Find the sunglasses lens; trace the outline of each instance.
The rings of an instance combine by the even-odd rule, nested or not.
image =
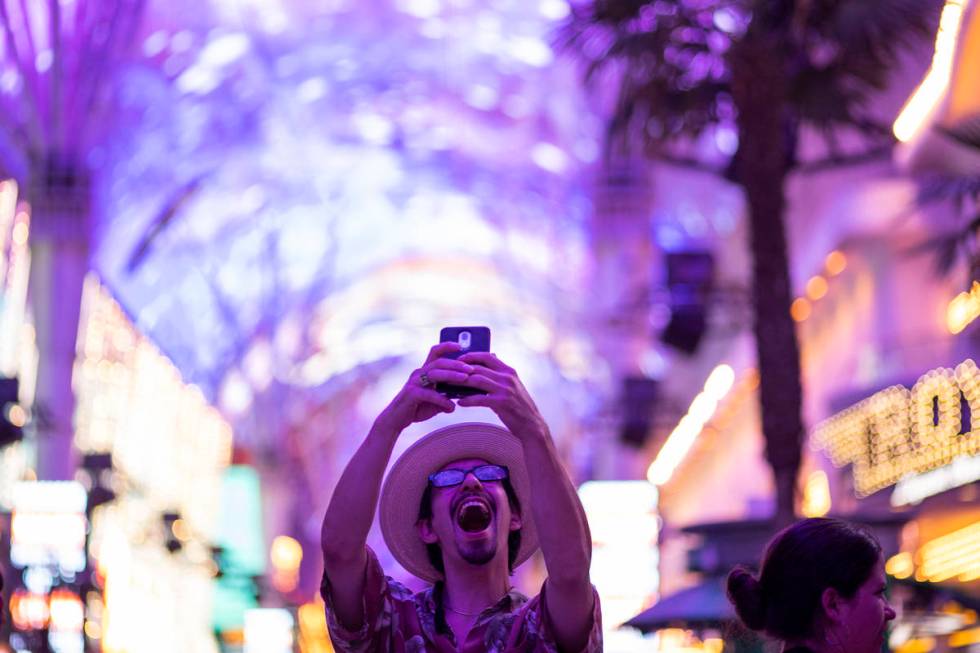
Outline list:
[[[456,485],[462,482],[465,476],[460,470],[450,469],[452,470],[444,470],[431,475],[429,480],[432,482],[433,486],[441,488]]]
[[[478,467],[474,472],[477,478],[482,481],[496,481],[505,479],[508,475],[507,469],[504,467],[496,465],[485,465],[487,466]]]
[[[479,481],[498,481],[508,478],[509,474],[507,467],[496,465],[485,465],[469,470],[465,470],[452,469],[444,470],[434,473],[429,476],[429,480],[434,487],[441,488],[454,486],[462,483],[465,479],[466,475],[472,472]]]

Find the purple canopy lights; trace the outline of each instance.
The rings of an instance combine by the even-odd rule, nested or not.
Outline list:
[[[96,169],[100,239],[94,264],[143,330],[227,413],[244,415],[256,409],[257,396],[284,388],[305,388],[322,402],[365,374],[377,379],[376,362],[397,379],[436,338],[439,326],[460,321],[493,325],[495,349],[508,352],[531,383],[576,385],[601,378],[583,321],[588,275],[585,223],[593,168],[600,156],[602,121],[588,106],[575,63],[552,51],[553,29],[569,9],[564,1],[391,0],[386,2],[201,0],[149,4],[133,55],[113,80],[116,106],[107,135],[89,154]],[[568,392],[548,412],[579,414],[587,407]],[[239,425],[235,433],[246,440],[269,427]]]

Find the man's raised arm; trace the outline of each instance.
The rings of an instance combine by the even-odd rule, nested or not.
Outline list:
[[[459,406],[486,406],[491,408],[511,432],[521,440],[531,488],[531,509],[548,573],[545,596],[548,618],[561,651],[577,653],[587,646],[593,626],[594,595],[589,576],[591,557],[591,537],[584,511],[576,491],[562,466],[547,426],[516,373],[493,355],[473,352],[459,358],[475,365],[477,370],[466,385],[484,390],[489,394],[463,398],[459,402]]]
[[[329,503],[321,528],[321,547],[334,610],[341,623],[347,628],[357,631],[363,624],[364,619],[362,598],[364,591],[366,556],[365,544],[375,513],[384,473],[398,436],[409,424],[426,420],[441,412],[453,412],[456,404],[429,386],[437,382],[459,383],[465,380],[472,369],[467,363],[440,357],[459,348],[455,343],[443,343],[432,348],[424,365],[413,372],[405,386],[378,417],[365,439],[344,470]],[[428,383],[423,387],[423,373]]]

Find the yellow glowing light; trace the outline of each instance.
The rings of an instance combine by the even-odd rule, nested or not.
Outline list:
[[[974,628],[954,633],[949,636],[949,646],[952,648],[959,648],[973,645],[980,644],[980,628]]]
[[[720,638],[707,638],[703,640],[703,648],[706,653],[722,653],[724,646],[724,640]]]
[[[27,414],[24,408],[18,404],[12,404],[8,409],[7,414],[7,418],[12,425],[19,428],[24,426],[27,421]]]
[[[184,519],[175,519],[171,526],[171,531],[176,539],[182,542],[188,542],[191,538],[190,528]]]
[[[96,640],[100,639],[102,635],[102,631],[101,627],[97,622],[89,620],[85,622],[84,631],[86,636],[91,639]]]
[[[910,474],[918,474],[965,461],[980,453],[980,371],[973,360],[966,360],[955,369],[939,368],[922,375],[910,391],[900,385],[888,388],[816,425],[812,436],[814,444],[825,451],[836,466],[853,465],[855,489],[859,496],[865,496],[897,482]],[[967,421],[961,413],[961,393],[971,414]],[[969,432],[959,433],[965,423],[972,424]]]
[[[270,558],[273,565],[277,570],[288,571],[294,571],[299,568],[301,562],[303,557],[303,550],[301,544],[293,538],[285,535],[281,535],[274,538],[270,551]]]
[[[913,556],[908,552],[903,552],[893,556],[886,561],[885,569],[886,573],[898,579],[904,579],[910,577],[914,571]]]
[[[827,475],[823,470],[816,470],[809,475],[805,485],[802,506],[802,511],[805,517],[822,517],[830,512],[831,504],[831,499],[829,483]]]
[[[928,653],[934,649],[936,643],[934,638],[929,637],[911,639],[896,648],[894,653]]]
[[[840,250],[834,250],[827,255],[824,262],[826,273],[831,277],[836,276],[842,272],[847,266],[847,258]]]
[[[817,275],[810,278],[806,285],[806,293],[808,298],[813,301],[819,300],[827,294],[829,286],[826,279],[823,276]]]
[[[12,238],[14,243],[19,246],[23,246],[27,243],[29,234],[29,226],[24,222],[19,222],[14,227],[12,233]]]
[[[964,330],[968,325],[980,316],[980,282],[975,281],[970,291],[958,294],[948,305],[946,316],[947,326],[951,334],[957,334]]]
[[[669,480],[688,452],[696,439],[712,416],[717,408],[718,404],[731,388],[734,381],[734,370],[728,364],[721,364],[712,371],[705,383],[704,390],[695,397],[690,406],[688,412],[669,435],[660,451],[649,467],[647,473],[648,480],[655,485],[663,485]]]
[[[968,526],[930,541],[923,545],[918,552],[921,572],[932,582],[940,582],[955,577],[962,581],[980,576],[980,520]]]
[[[801,297],[793,301],[790,308],[790,313],[794,321],[799,322],[805,321],[811,314],[812,308],[810,301],[805,298]]]
[[[964,0],[947,0],[941,15],[939,27],[936,38],[934,55],[930,69],[919,86],[906,103],[893,125],[893,133],[900,142],[908,142],[916,135],[938,104],[949,85],[950,81],[958,33],[963,12]]]
[[[675,628],[668,628],[657,631],[659,643],[657,650],[663,653],[721,653],[724,647],[724,641],[719,638],[710,637],[701,640],[694,631]]]
[[[323,601],[313,601],[300,606],[297,613],[299,628],[299,643],[301,653],[333,653],[334,649],[328,634]]]

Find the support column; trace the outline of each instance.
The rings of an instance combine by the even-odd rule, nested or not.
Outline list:
[[[73,446],[75,400],[72,385],[72,377],[79,323],[83,281],[90,265],[90,186],[87,176],[71,174],[54,174],[48,169],[32,187],[29,196],[32,205],[31,270],[28,300],[36,328],[39,357],[34,409],[37,443],[37,477],[46,480],[64,480],[72,478],[76,467],[76,453]]]

